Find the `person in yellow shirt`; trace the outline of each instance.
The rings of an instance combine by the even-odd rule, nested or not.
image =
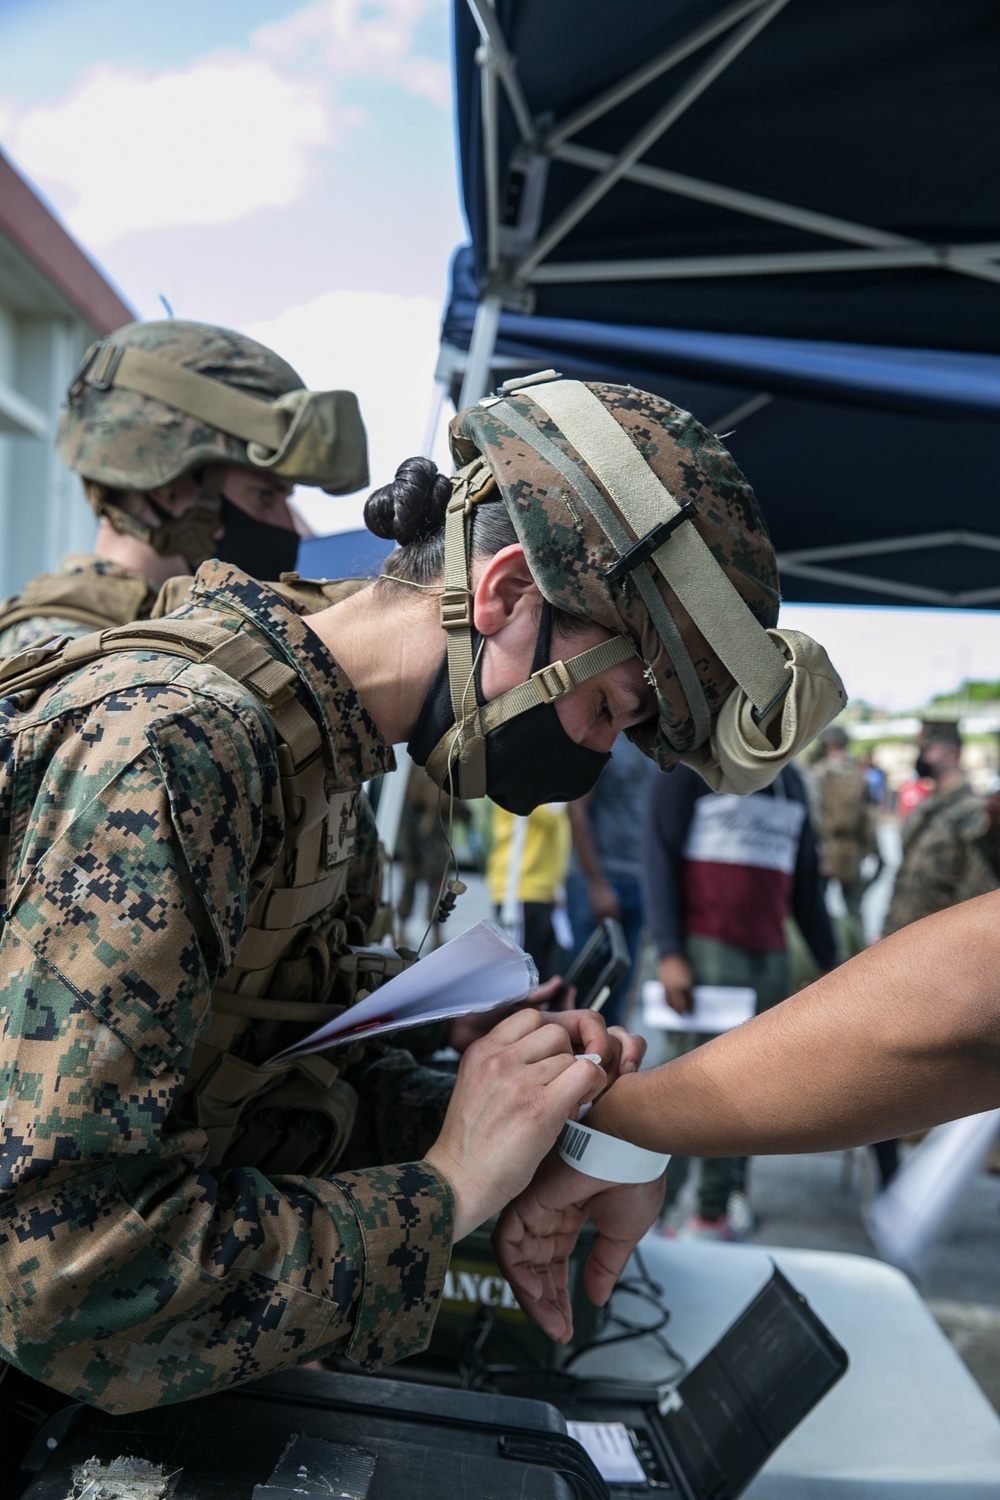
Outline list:
[[[524,816],[514,815],[494,804],[491,809],[491,845],[486,868],[486,879],[500,923],[534,960],[542,983],[562,971],[567,953],[557,934],[556,900],[564,885],[571,845],[571,832],[566,802],[546,803]]]

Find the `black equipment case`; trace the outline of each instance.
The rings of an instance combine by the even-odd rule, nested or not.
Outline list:
[[[27,1466],[40,1468],[24,1500],[247,1500],[437,1500],[454,1495],[480,1500],[608,1500],[608,1488],[581,1447],[566,1435],[564,1420],[556,1409],[542,1402],[384,1380],[360,1375],[300,1370],[187,1403],[117,1417],[79,1406],[60,1412],[36,1438]]]
[[[779,1270],[698,1365],[675,1385],[643,1387],[612,1380],[559,1381],[559,1371],[549,1371],[548,1401],[462,1390],[436,1384],[303,1369],[194,1401],[115,1418],[86,1407],[66,1407],[40,1431],[28,1456],[25,1500],[438,1500],[452,1495],[467,1500],[627,1500],[669,1494],[680,1500],[736,1500],[775,1449],[846,1370],[847,1355]],[[573,1422],[615,1424],[638,1463],[636,1479],[609,1487],[583,1448],[566,1433],[566,1418]],[[521,1389],[536,1394],[526,1370]]]

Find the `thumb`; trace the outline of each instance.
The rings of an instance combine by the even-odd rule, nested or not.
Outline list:
[[[546,1096],[554,1111],[559,1111],[560,1121],[570,1118],[583,1103],[591,1101],[608,1085],[607,1075],[595,1052],[577,1055],[571,1064],[546,1086]]]

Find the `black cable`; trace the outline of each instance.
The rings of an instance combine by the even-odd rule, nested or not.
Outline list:
[[[647,1337],[653,1338],[661,1350],[677,1367],[671,1378],[675,1380],[688,1369],[688,1364],[662,1332],[670,1321],[671,1313],[662,1300],[664,1289],[650,1274],[640,1252],[636,1250],[633,1258],[637,1274],[619,1282],[615,1291],[633,1296],[655,1308],[659,1316],[650,1323],[637,1322],[618,1311],[609,1313],[606,1325],[622,1330],[607,1337],[598,1337],[578,1347],[560,1367],[547,1366],[514,1330],[499,1323],[492,1309],[481,1309],[460,1349],[457,1362],[462,1388],[500,1392],[497,1382],[507,1377],[529,1377],[533,1383],[571,1392],[588,1378],[576,1374],[570,1367],[587,1353]],[[513,1348],[520,1363],[490,1361],[485,1356],[486,1345],[494,1334]]]

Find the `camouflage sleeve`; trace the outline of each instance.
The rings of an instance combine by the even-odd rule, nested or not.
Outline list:
[[[183,1126],[171,1109],[208,1010],[212,982],[238,939],[266,835],[260,812],[277,798],[273,743],[231,714],[197,706],[130,736],[128,693],[116,695],[114,708],[51,756],[22,850],[0,947],[0,1096],[5,1100],[0,1148],[0,1350],[25,1372],[73,1397],[112,1411],[129,1411],[195,1396],[336,1350],[372,1367],[421,1349],[429,1338],[450,1250],[454,1206],[446,1182],[422,1163],[347,1171],[333,1180],[269,1179],[254,1170],[207,1172],[201,1131]]]
[[[418,1064],[408,1051],[373,1045],[366,1050],[364,1058],[345,1075],[359,1095],[357,1122],[341,1162],[357,1167],[386,1162],[420,1159],[438,1136],[455,1082],[455,1075]]]
[[[883,929],[883,937],[926,916],[996,888],[997,878],[977,844],[984,831],[986,820],[981,807],[973,798],[938,811],[904,849]]]

